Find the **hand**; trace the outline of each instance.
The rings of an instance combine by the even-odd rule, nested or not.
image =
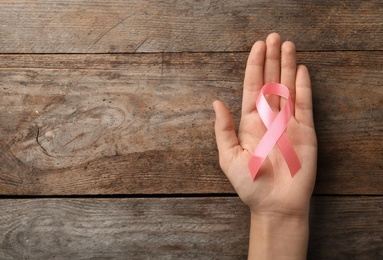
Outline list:
[[[251,212],[258,215],[262,214],[295,216],[304,216],[308,215],[309,203],[315,182],[317,153],[317,143],[313,120],[311,84],[307,68],[302,65],[296,66],[296,58],[295,45],[291,42],[284,42],[281,46],[281,40],[279,34],[273,33],[268,36],[266,43],[260,40],[254,44],[248,58],[244,82],[241,119],[238,134],[236,135],[232,117],[226,106],[220,101],[215,101],[214,106],[216,117],[215,129],[221,167],[241,199],[250,208]],[[263,85],[270,82],[277,82],[289,87],[295,111],[287,126],[286,133],[301,163],[301,168],[293,178],[279,149],[276,145],[264,162],[254,181],[252,179],[248,167],[248,162],[260,140],[266,132],[266,128],[261,120],[256,108],[256,99]],[[267,100],[272,109],[277,113],[286,100],[277,96],[268,96]]]
[[[297,66],[295,46],[292,42],[286,42],[281,45],[281,40],[279,34],[273,33],[268,36],[266,43],[260,40],[254,44],[248,58],[244,82],[241,119],[237,137],[232,117],[226,106],[220,100],[213,103],[216,114],[216,120],[215,129],[221,167],[241,199],[251,209],[251,224],[249,246],[249,259],[305,259],[307,250],[308,236],[308,224],[309,204],[315,181],[317,156],[317,143],[313,120],[311,84],[307,68],[302,65]],[[294,113],[287,126],[286,133],[301,163],[301,169],[292,177],[280,150],[276,145],[263,163],[255,179],[252,179],[248,166],[248,162],[260,140],[266,132],[266,128],[261,120],[256,108],[256,99],[263,85],[270,82],[278,82],[289,88],[294,107]],[[285,101],[277,96],[265,96],[269,104],[275,113],[279,112]]]

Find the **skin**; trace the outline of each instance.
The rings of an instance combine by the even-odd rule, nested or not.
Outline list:
[[[265,41],[259,41],[254,44],[248,58],[244,80],[241,119],[237,136],[232,117],[230,112],[223,102],[217,100],[213,104],[216,115],[215,131],[219,154],[220,166],[243,202],[250,208],[251,216],[251,223],[249,247],[249,259],[306,259],[309,228],[308,224],[309,204],[315,182],[317,159],[317,142],[313,120],[311,83],[308,70],[305,66],[296,64],[296,52],[295,45],[288,41],[281,43],[281,37],[275,33],[271,33]],[[265,133],[266,129],[257,112],[255,101],[263,85],[270,82],[277,82],[289,87],[294,107],[294,115],[290,120],[285,131],[297,154],[301,164],[301,169],[292,178],[283,156],[276,145],[263,164],[254,181],[248,168],[248,162],[258,143]],[[274,95],[265,97],[271,107],[276,114],[284,104],[284,99]]]

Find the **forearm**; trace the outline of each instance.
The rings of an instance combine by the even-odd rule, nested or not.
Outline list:
[[[302,259],[306,259],[308,239],[309,235],[308,213],[303,216],[298,217],[296,216],[280,216],[264,214],[264,215],[251,213],[251,222],[249,246],[249,253],[248,260],[259,259],[277,259],[275,260],[284,259],[292,259],[297,260]]]

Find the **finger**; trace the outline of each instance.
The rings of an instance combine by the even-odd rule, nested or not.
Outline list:
[[[267,37],[266,42],[266,56],[264,68],[264,81],[265,83],[272,82],[280,82],[280,65],[281,39],[278,33],[272,33]]]
[[[243,96],[242,103],[242,117],[256,110],[255,102],[257,97],[260,90],[263,85],[263,75],[264,65],[266,46],[265,42],[261,41],[257,41],[253,46],[248,58],[246,68],[244,82]]]
[[[295,83],[297,66],[296,63],[296,49],[294,43],[287,41],[282,44],[281,51],[281,83],[286,86],[287,86],[290,92],[291,98],[294,104],[295,98]],[[285,104],[285,99],[281,98],[280,107],[281,107]]]
[[[230,150],[238,144],[238,140],[234,128],[234,123],[230,112],[226,106],[220,101],[215,101],[213,104],[216,116],[215,127],[216,140],[218,148],[220,155],[225,153]]]
[[[314,125],[313,119],[313,115],[312,94],[311,83],[309,73],[307,67],[303,65],[299,65],[297,69],[296,82],[296,87],[295,110],[295,117],[297,121],[310,126]]]
[[[280,65],[281,39],[278,33],[272,33],[267,37],[266,42],[266,55],[264,69],[264,83],[275,82],[280,82]],[[270,106],[273,110],[279,110],[279,97],[274,95],[267,98]]]

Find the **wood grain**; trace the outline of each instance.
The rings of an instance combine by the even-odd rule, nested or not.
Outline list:
[[[328,196],[323,197],[313,197],[310,208],[310,222],[309,259],[381,259],[383,256],[383,239],[382,235],[383,225],[383,200],[382,196],[375,197],[355,196]]]
[[[214,117],[211,102],[218,98],[226,102],[232,110],[238,124],[241,100],[241,89],[246,53],[175,53],[169,54],[95,55],[0,55],[0,165],[0,193],[10,195],[130,194],[235,193],[219,168],[213,129]],[[315,120],[319,143],[319,161],[316,194],[382,194],[383,177],[382,170],[383,147],[382,142],[383,121],[382,52],[365,52],[313,53],[299,53],[299,60],[309,67],[312,75],[314,92]]]
[[[227,1],[205,0],[156,0],[104,1],[11,0],[0,3],[0,259],[246,259],[249,225],[249,211],[238,198],[219,167],[213,130],[214,116],[211,103],[218,98],[228,104],[238,127],[241,101],[243,73],[248,51],[256,40],[263,40],[272,30],[281,33],[283,38],[297,43],[299,62],[309,66],[313,82],[315,123],[319,142],[318,175],[310,211],[311,217],[308,259],[383,259],[383,160],[383,2],[379,0],[361,1],[304,0],[294,1],[264,0]]]
[[[210,198],[142,198],[42,199],[0,200],[0,207],[2,211],[0,218],[0,230],[3,235],[0,245],[0,259],[7,259],[111,259],[245,259],[247,254],[249,222],[249,211],[238,198],[208,197]],[[382,197],[314,197],[312,204],[310,242],[308,259],[345,259],[380,259],[383,255],[381,231],[382,230],[383,202]]]
[[[0,53],[95,53],[148,52],[177,52],[184,51],[201,52],[246,51],[257,40],[265,38],[268,33],[275,31],[282,33],[285,38],[298,42],[300,50],[383,50],[383,43],[381,39],[383,32],[383,6],[381,0],[359,1],[350,0],[340,1],[325,0],[320,1],[312,0],[288,1],[271,0],[217,1],[208,0],[196,1],[192,0],[152,1],[137,0],[129,1],[86,1],[52,1],[14,0],[0,2]]]

